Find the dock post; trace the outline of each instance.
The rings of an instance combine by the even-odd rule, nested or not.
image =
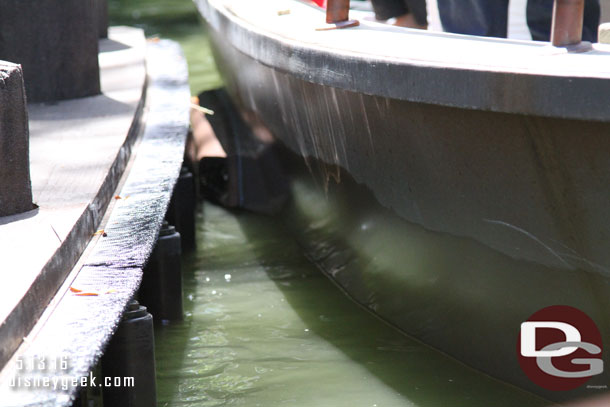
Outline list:
[[[146,307],[142,306],[136,301],[131,301],[116,332],[112,338],[102,358],[103,400],[105,407],[147,407],[156,406],[156,383],[153,322],[151,314],[147,312]],[[107,386],[108,382],[112,386]]]
[[[33,209],[29,157],[29,137],[27,109],[22,70],[18,65],[0,61],[0,217],[22,213]]]
[[[0,5],[0,59],[23,65],[22,66],[28,103],[45,102],[90,96],[100,94],[100,85],[98,55],[98,32],[97,15],[94,0],[1,0]]]
[[[182,282],[181,267],[181,244],[180,234],[176,232],[175,227],[164,222],[158,238],[157,243],[145,268],[142,282],[138,296],[139,300],[148,307],[155,320],[170,321],[183,320]]]
[[[196,188],[193,175],[186,166],[182,166],[180,175],[174,188],[169,207],[166,216],[168,223],[174,225],[181,238],[181,244],[183,252],[188,252],[193,251],[196,247],[196,228],[195,224],[196,200]]]
[[[553,10],[551,33],[551,42],[553,46],[563,47],[581,44],[584,15],[584,8],[585,0],[555,0]]]

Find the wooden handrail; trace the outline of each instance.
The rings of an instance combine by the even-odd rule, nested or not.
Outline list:
[[[328,0],[326,7],[326,22],[330,24],[334,24],[349,20],[349,14],[350,0]]]
[[[584,6],[585,0],[555,0],[553,10],[551,33],[551,43],[555,46],[571,46],[580,44],[582,40],[582,32],[584,16]],[[358,25],[357,20],[349,20],[349,12],[350,0],[327,0],[326,11],[326,24],[332,24],[337,28],[343,28]]]
[[[350,0],[327,0],[326,9],[326,23],[332,26],[326,27],[320,29],[344,28],[358,26],[359,22],[356,20],[349,20],[349,14]]]
[[[551,32],[551,43],[555,46],[570,46],[580,44],[582,39],[582,34],[584,14],[584,6],[585,0],[555,0],[553,10],[553,14]]]

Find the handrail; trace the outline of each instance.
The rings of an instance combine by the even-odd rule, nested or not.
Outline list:
[[[582,39],[582,32],[584,16],[584,6],[585,0],[555,0],[553,10],[551,32],[551,45],[560,47],[577,45],[581,43]],[[358,25],[357,20],[349,20],[349,14],[350,0],[327,0],[326,11],[326,23],[336,25],[332,28],[343,28]]]
[[[323,29],[341,28],[345,28],[349,27],[358,26],[359,22],[356,20],[349,20],[349,14],[350,0],[327,0],[326,9],[326,23],[332,25],[331,27]]]
[[[330,24],[338,23],[349,20],[349,14],[350,0],[328,0],[326,8],[326,22]]]
[[[553,10],[551,33],[551,42],[553,46],[559,46],[559,47],[576,45],[581,43],[582,39],[582,34],[584,15],[584,6],[585,0],[555,0]]]

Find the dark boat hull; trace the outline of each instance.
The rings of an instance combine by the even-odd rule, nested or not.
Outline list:
[[[592,394],[586,387],[562,393],[543,390],[531,382],[520,369],[516,351],[520,324],[539,309],[558,303],[583,309],[597,324],[604,339],[610,338],[610,219],[607,215],[610,202],[610,124],[604,119],[578,120],[542,109],[537,114],[421,103],[388,96],[390,91],[368,94],[305,79],[302,74],[270,66],[235,45],[235,35],[248,35],[248,28],[239,27],[222,13],[212,7],[204,8],[218,65],[230,93],[241,109],[257,116],[292,156],[300,157],[316,181],[295,183],[290,217],[308,254],[336,283],[357,301],[403,331],[491,375],[557,401]],[[591,385],[606,385],[610,377],[607,372],[590,380]],[[533,79],[516,75],[511,79],[517,87]]]

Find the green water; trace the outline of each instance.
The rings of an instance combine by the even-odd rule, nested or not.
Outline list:
[[[157,36],[178,41],[182,47],[189,64],[189,79],[192,94],[197,94],[202,91],[216,88],[221,86],[222,82],[214,64],[205,32],[200,22],[195,6],[191,0],[109,0],[109,17],[111,25],[123,25],[136,26],[144,29],[147,36]]]
[[[345,406],[424,406],[428,407],[487,406],[543,406],[543,401],[478,373],[400,334],[354,304],[304,258],[299,247],[275,219],[244,213],[235,214],[207,203],[198,222],[198,250],[186,263],[184,289],[186,318],[184,322],[156,327],[158,390],[159,406]]]

